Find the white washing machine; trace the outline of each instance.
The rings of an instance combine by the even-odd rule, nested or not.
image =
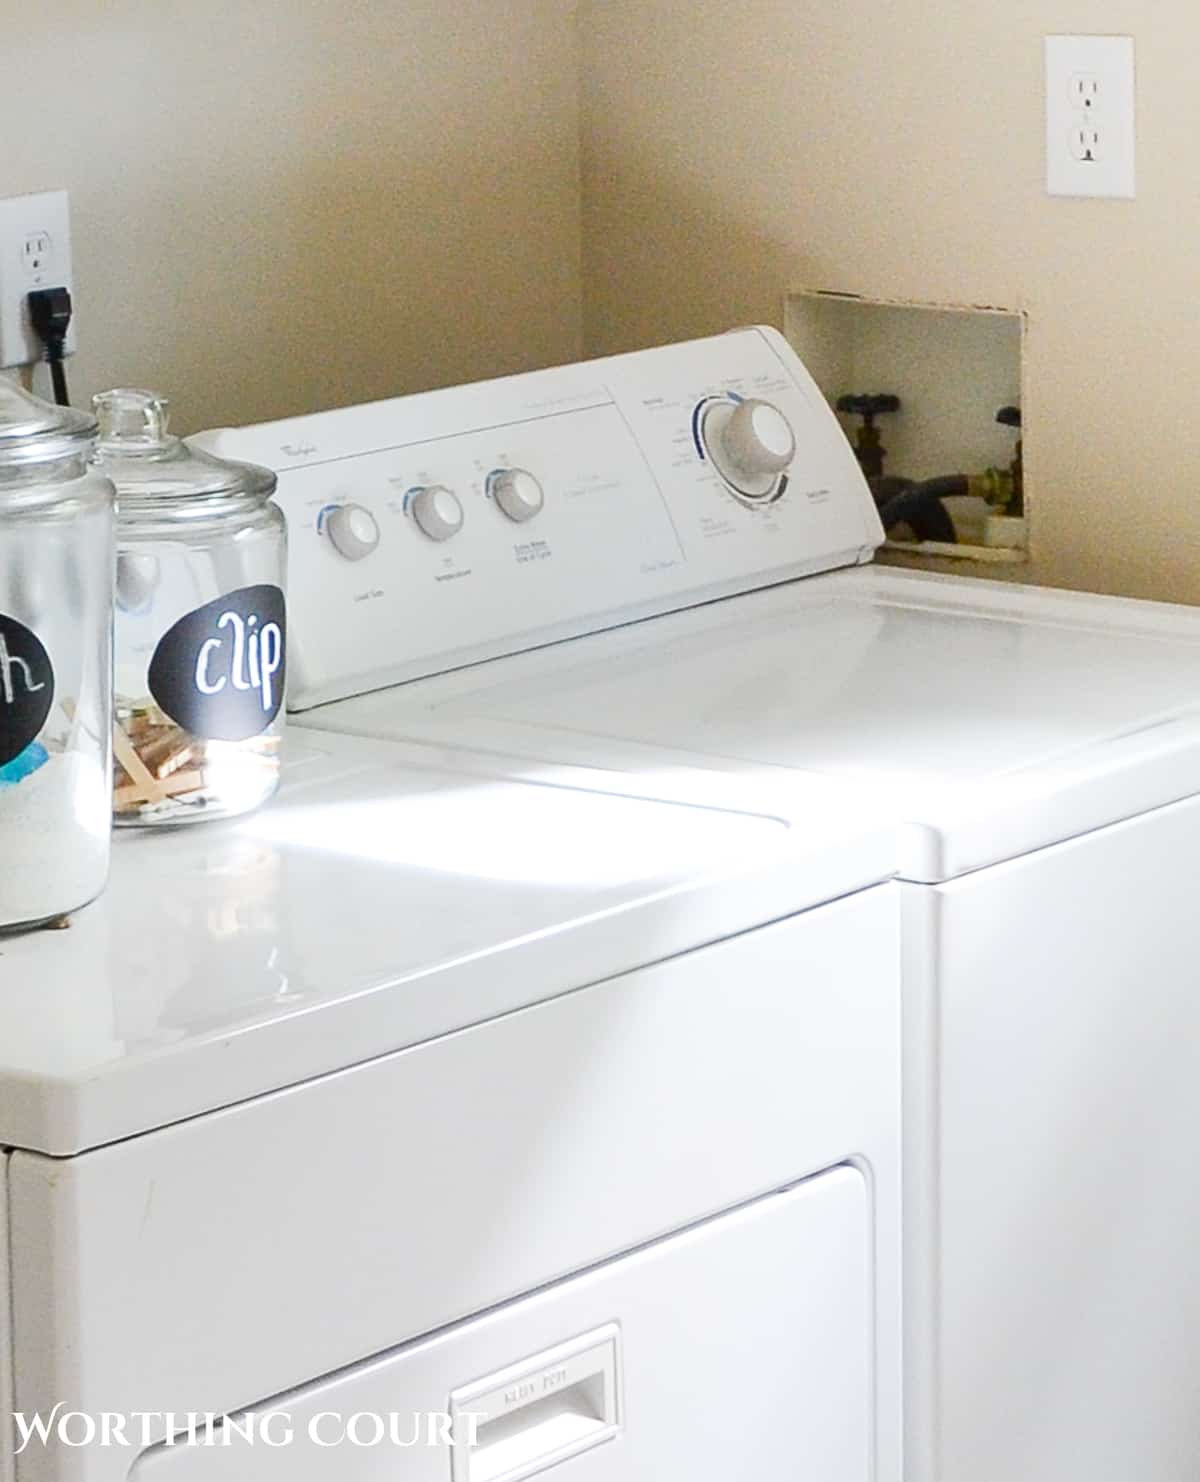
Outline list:
[[[320,1478],[511,1482],[534,1474],[588,1482],[722,1481],[744,1473],[827,1482],[900,1482],[900,1022],[894,837],[851,798],[801,786],[773,812],[686,806],[505,780],[440,750],[311,734],[290,737],[281,797],[246,820],[118,837],[110,890],[65,930],[4,939],[0,948],[0,1472],[4,1482],[266,1482]]]
[[[291,601],[298,645],[291,700],[312,728],[432,741],[501,758],[514,776],[585,778],[659,797],[770,800],[804,777],[842,786],[905,819],[893,865],[902,904],[905,1025],[906,1476],[913,1482],[1194,1482],[1200,1439],[1200,1168],[1187,1133],[1199,1114],[1200,916],[1193,899],[1200,860],[1200,615],[1184,609],[869,568],[882,534],[866,488],[833,416],[785,340],[759,328],[684,345],[212,436],[216,448],[278,468],[292,538]]]

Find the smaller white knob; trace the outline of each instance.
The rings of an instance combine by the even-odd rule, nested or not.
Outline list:
[[[544,492],[538,480],[528,471],[520,469],[504,469],[493,473],[490,482],[495,501],[505,515],[515,522],[522,523],[536,516],[544,507]]]
[[[339,506],[328,513],[325,522],[325,528],[332,544],[339,554],[348,560],[355,561],[363,559],[377,548],[380,538],[379,527],[373,515],[363,506],[351,503]]]
[[[464,524],[464,515],[461,503],[455,494],[444,486],[436,485],[419,488],[413,491],[411,509],[414,520],[423,533],[435,541],[445,541],[457,534]]]
[[[795,455],[796,447],[794,434],[785,416],[773,405],[762,400],[750,399],[738,404],[721,434],[722,446],[732,463],[745,474],[754,477],[771,475],[781,472],[789,466]]]

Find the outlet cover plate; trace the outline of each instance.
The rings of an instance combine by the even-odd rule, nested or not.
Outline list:
[[[1045,37],[1046,189],[1051,196],[1132,199],[1136,196],[1135,143],[1135,53],[1133,37],[1101,35],[1053,35]]]
[[[31,364],[43,358],[42,346],[30,323],[27,296],[32,289],[66,285],[75,299],[70,236],[69,198],[66,191],[52,191],[0,200],[0,368]],[[74,313],[65,346],[67,355],[76,350],[76,322]]]

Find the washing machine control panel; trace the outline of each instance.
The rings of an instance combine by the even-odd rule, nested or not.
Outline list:
[[[874,505],[837,421],[790,346],[772,329],[746,329],[714,338],[266,424],[205,434],[192,440],[213,452],[273,467],[289,529],[289,704],[296,709],[864,558],[883,540]]]

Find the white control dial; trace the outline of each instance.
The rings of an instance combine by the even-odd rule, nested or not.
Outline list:
[[[740,400],[720,398],[713,400],[703,412],[700,424],[701,440],[707,457],[731,491],[744,502],[751,504],[769,503],[779,495],[785,485],[782,476],[795,457],[796,441],[790,424],[784,414],[771,403],[757,399]]]
[[[373,515],[363,506],[351,503],[339,506],[329,512],[324,523],[324,527],[334,547],[341,556],[348,560],[355,561],[363,559],[377,548],[380,538],[379,527]]]
[[[751,478],[780,473],[790,465],[796,452],[795,436],[785,416],[773,405],[765,401],[749,399],[737,405],[720,435],[723,448],[734,465]]]
[[[411,512],[416,523],[423,533],[435,541],[445,541],[456,535],[464,524],[464,511],[458,498],[447,486],[433,485],[413,490],[411,496]]]
[[[496,471],[490,478],[490,486],[496,502],[505,515],[515,522],[522,523],[534,517],[542,510],[544,503],[544,492],[538,480],[526,470],[513,468]]]

